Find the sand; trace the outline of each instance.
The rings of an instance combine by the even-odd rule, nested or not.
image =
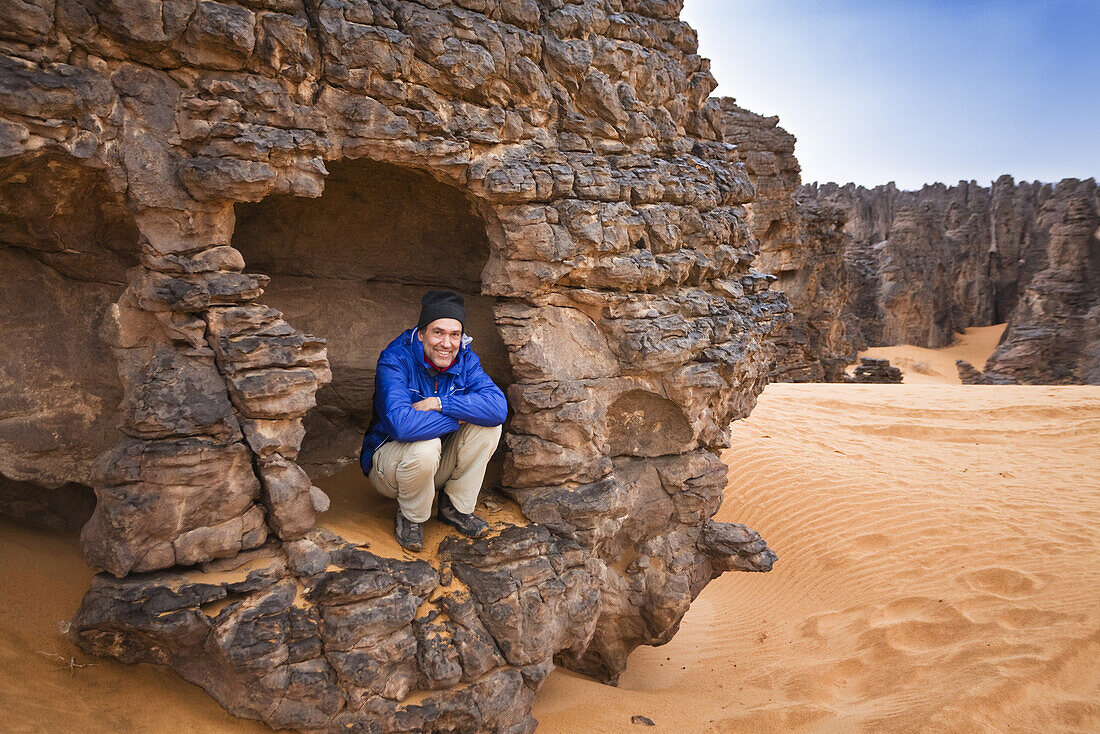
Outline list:
[[[734,426],[729,489],[718,519],[746,523],[763,534],[780,558],[770,574],[727,574],[706,587],[668,646],[636,650],[617,690],[560,670],[551,675],[536,706],[542,732],[637,732],[630,715],[648,715],[664,731],[765,732],[931,731],[1100,732],[1100,430],[1100,388],[1007,387],[928,385],[775,385],[769,386],[751,418]]]
[[[734,425],[729,488],[718,519],[743,522],[763,533],[780,558],[770,574],[727,574],[709,585],[686,616],[679,634],[664,647],[638,649],[616,689],[563,670],[551,674],[535,706],[540,732],[919,732],[1100,732],[1100,388],[971,386],[912,380],[909,368],[904,385],[769,385],[752,417]],[[63,639],[56,624],[72,616],[90,577],[72,536],[48,533],[0,520],[0,731],[270,732],[261,724],[233,719],[197,688],[155,665],[128,666],[82,655]],[[389,515],[384,505],[357,502],[352,473],[341,476],[326,523],[386,553]],[[926,350],[894,347],[896,357],[926,362]],[[953,365],[952,351],[975,350],[965,342],[936,352]],[[638,713],[657,723],[652,729],[629,722]]]
[[[980,371],[996,347],[1006,328],[1006,323],[984,327],[972,327],[957,335],[955,340],[950,346],[939,349],[929,349],[907,345],[872,348],[859,352],[858,357],[884,358],[890,360],[892,365],[902,370],[905,384],[962,384],[955,363],[957,359],[965,360]]]

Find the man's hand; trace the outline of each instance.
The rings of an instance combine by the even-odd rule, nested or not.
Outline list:
[[[441,412],[441,402],[439,398],[434,396],[432,397],[425,398],[412,404],[412,408],[416,410],[425,412],[434,411]]]

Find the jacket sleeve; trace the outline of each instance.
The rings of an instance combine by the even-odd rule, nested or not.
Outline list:
[[[375,409],[381,417],[381,422],[385,432],[397,441],[410,442],[436,438],[458,430],[460,426],[457,420],[435,411],[418,411],[412,407],[413,399],[406,372],[396,360],[385,358],[379,361],[376,376]]]
[[[471,361],[467,368],[467,378],[465,387],[452,394],[440,398],[443,416],[476,425],[489,427],[503,424],[507,417],[508,408],[506,399],[503,392],[484,371],[476,354],[471,351],[467,358]]]

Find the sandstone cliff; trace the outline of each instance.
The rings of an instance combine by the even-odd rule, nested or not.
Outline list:
[[[727,476],[716,452],[728,443],[729,421],[747,415],[767,380],[771,333],[786,317],[787,303],[752,266],[757,247],[744,219],[753,188],[734,148],[723,141],[713,79],[675,0],[497,1],[279,0],[239,3],[207,0],[4,2],[0,35],[0,251],[4,266],[4,408],[0,444],[4,508],[65,524],[82,487],[95,487],[96,503],[81,544],[98,575],[72,625],[72,639],[88,652],[170,665],[233,711],[281,727],[334,731],[531,731],[531,698],[555,662],[613,681],[635,645],[665,643],[704,584],[725,570],[769,570],[775,556],[755,532],[713,520]],[[374,359],[394,331],[415,319],[416,298],[426,286],[450,286],[468,295],[479,347],[512,406],[500,482],[532,524],[498,528],[490,540],[444,542],[432,562],[384,558],[313,526],[328,501],[310,480],[352,460],[369,413]]]
[[[1100,289],[1097,285],[1098,191],[1095,180],[1067,179],[1057,184],[1018,183],[1004,175],[987,188],[968,181],[952,187],[936,184],[914,191],[900,191],[892,184],[869,189],[853,185],[813,184],[800,188],[799,199],[837,207],[844,212],[846,234],[851,238],[844,255],[850,285],[849,308],[856,321],[862,343],[872,345],[911,344],[933,348],[950,344],[954,333],[967,327],[1009,322],[1003,340],[986,368],[1003,378],[1029,383],[1097,383],[1100,364],[1095,350]]]
[[[1004,175],[987,188],[967,181],[951,188],[938,183],[915,191],[900,191],[893,184],[867,189],[850,184],[801,184],[794,136],[778,126],[778,118],[756,115],[727,98],[719,100],[723,137],[734,145],[757,194],[746,207],[746,223],[761,245],[757,266],[778,278],[772,289],[785,293],[792,303],[793,319],[774,333],[778,351],[770,376],[777,381],[840,381],[859,348],[905,343],[932,348],[946,346],[962,328],[1010,322],[1004,339],[983,381],[1060,382],[1096,382],[1096,309],[1100,307],[1100,290],[1095,286],[1096,218],[1096,182],[1068,179],[1057,185],[1021,182]]]
[[[985,375],[992,380],[1013,380],[1020,383],[1051,384],[1100,384],[1100,192],[1094,180],[1081,181],[1066,179],[1055,186],[1050,197],[1043,203],[1036,220],[1036,229],[1049,234],[1048,244],[1038,272],[1023,286],[1017,286],[1017,300],[1001,343],[985,365]]]
[[[723,114],[722,129],[726,140],[735,144],[757,193],[753,201],[746,205],[746,219],[752,233],[761,243],[758,267],[778,278],[772,289],[781,291],[791,300],[793,320],[776,331],[777,360],[771,374],[773,380],[792,382],[840,382],[846,365],[854,361],[859,342],[849,309],[849,274],[843,258],[846,242],[842,209],[828,203],[796,197],[801,184],[799,164],[794,154],[795,137],[778,126],[778,117],[763,117],[737,106],[732,98],[718,100]]]

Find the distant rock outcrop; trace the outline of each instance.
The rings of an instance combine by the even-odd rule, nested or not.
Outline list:
[[[778,126],[778,117],[765,117],[739,107],[732,98],[720,99],[724,139],[737,145],[737,153],[756,189],[755,199],[746,206],[746,220],[754,237],[760,241],[759,267],[778,278],[772,289],[784,292],[792,303],[793,320],[776,331],[777,360],[771,374],[773,380],[788,382],[842,382],[845,366],[852,362],[861,343],[847,307],[850,296],[849,274],[843,258],[846,245],[843,210],[835,205],[797,197],[801,183],[799,165],[794,153],[795,137]]]
[[[787,302],[753,266],[757,248],[743,217],[754,190],[734,148],[723,141],[714,80],[674,0],[596,2],[343,0],[260,2],[30,0],[7,5],[0,43],[0,259],[4,265],[1,462],[3,508],[57,523],[73,522],[57,506],[93,486],[98,500],[81,536],[85,558],[98,574],[71,628],[72,639],[88,652],[170,665],[236,713],[282,727],[327,731],[531,731],[531,698],[555,662],[613,682],[636,645],[667,643],[702,587],[726,570],[768,571],[776,557],[757,533],[714,521],[728,473],[718,456],[734,419],[747,416],[768,379],[772,332],[787,316]],[[419,293],[434,285],[467,293],[478,349],[507,392],[512,412],[500,482],[532,523],[478,542],[446,541],[435,564],[382,558],[312,527],[328,500],[311,480],[353,460],[367,420],[377,353],[398,330],[414,323]]]
[[[938,183],[915,191],[900,191],[892,184],[869,189],[852,185],[814,184],[801,187],[798,198],[842,208],[850,241],[844,254],[851,291],[849,308],[865,345],[907,344],[933,348],[947,345],[963,328],[1009,322],[1001,343],[985,368],[1022,383],[1100,383],[1100,357],[1096,315],[1100,314],[1098,189],[1095,180],[1066,179],[1057,184],[1018,183],[1004,175],[988,188],[966,181],[950,188]]]
[[[959,359],[956,363],[957,372],[961,382],[964,384],[1019,384],[1018,381],[1010,377],[980,371],[967,361]]]
[[[792,304],[793,320],[775,331],[778,354],[770,376],[777,381],[840,381],[859,348],[907,343],[929,348],[946,347],[963,328],[1009,322],[1003,341],[987,368],[1014,382],[1100,382],[1097,330],[1100,290],[1097,286],[1097,187],[1095,181],[1068,179],[1056,185],[1021,182],[1004,175],[987,188],[970,181],[951,187],[936,183],[915,191],[901,191],[891,184],[868,189],[850,184],[801,184],[794,136],[778,126],[778,118],[757,115],[727,98],[719,100],[722,133],[736,148],[757,193],[746,207],[746,223],[760,243],[759,267],[778,278],[772,289],[786,293]]]
[[[889,359],[881,359],[862,357],[854,370],[850,381],[862,384],[897,384],[903,382],[903,375],[900,369],[891,365]]]
[[[985,374],[1028,384],[1100,384],[1100,192],[1094,180],[1080,181],[1067,179],[1055,186],[1038,213],[1036,228],[1050,234],[1041,268],[1022,288],[1001,342],[985,365]]]

